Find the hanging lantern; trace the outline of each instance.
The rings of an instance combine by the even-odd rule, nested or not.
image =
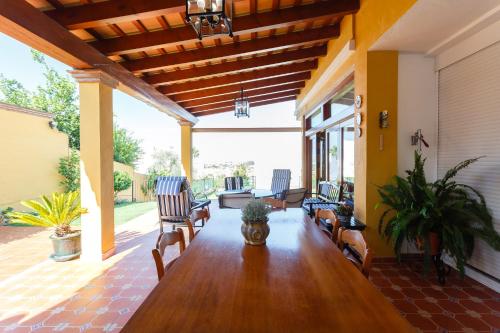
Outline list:
[[[243,88],[242,87],[240,97],[235,99],[235,115],[237,118],[244,117],[250,117],[249,111],[250,109],[250,105],[248,99],[244,96],[243,92]]]
[[[204,37],[218,35],[228,35],[233,38],[232,27],[232,0],[186,0],[186,20],[194,29],[197,35],[200,40]]]

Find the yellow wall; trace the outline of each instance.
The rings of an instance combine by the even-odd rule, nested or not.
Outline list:
[[[132,185],[128,190],[122,191],[117,194],[117,200],[124,200],[133,201],[131,200],[140,201],[148,201],[152,198],[146,198],[142,192],[141,185],[145,183],[147,176],[139,173],[135,172],[133,167],[122,163],[116,162],[113,163],[114,171],[119,171],[127,173],[133,181]]]
[[[67,135],[49,127],[49,122],[51,118],[49,114],[6,104],[0,102],[0,150],[1,154],[0,161],[0,209],[9,206],[20,210],[22,206],[18,203],[22,200],[34,199],[43,194],[48,194],[61,190],[59,183],[61,179],[57,171],[60,158],[69,155]]]
[[[417,0],[360,0],[360,10],[353,16],[345,17],[341,23],[341,34],[339,38],[328,43],[328,55],[320,59],[318,67],[299,96],[297,102],[298,106],[330,64],[335,59],[346,44],[354,36],[356,48],[326,81],[321,90],[309,99],[306,105],[301,106],[300,113],[308,112],[326,97],[340,80],[354,70],[355,76],[355,95],[363,95],[363,105],[360,111],[363,115],[362,131],[363,135],[355,140],[355,215],[367,224],[366,237],[378,256],[392,255],[392,250],[380,237],[377,232],[378,220],[381,213],[373,208],[379,200],[375,185],[381,185],[397,174],[397,52],[368,52],[370,46],[387,30],[414,4]],[[378,113],[387,109],[390,114],[390,127],[386,129],[378,129]],[[385,138],[383,150],[379,149],[380,134]]]

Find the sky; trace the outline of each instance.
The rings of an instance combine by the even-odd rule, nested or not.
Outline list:
[[[280,165],[285,168],[288,160],[295,165],[291,172],[297,176],[292,178],[299,180],[300,166],[296,167],[300,161],[300,135],[296,133],[288,133],[226,134],[216,134],[194,133],[193,138],[194,146],[200,150],[200,156],[196,161],[195,167],[202,168],[205,163],[213,163],[231,161],[241,161],[252,159],[256,162],[256,173],[257,183],[263,188],[268,186],[272,167]],[[151,154],[156,150],[171,149],[180,154],[180,128],[175,119],[124,93],[114,89],[113,100],[113,108],[116,124],[132,132],[135,137],[141,140],[144,155],[137,165],[137,171],[145,173],[152,161]],[[202,117],[195,127],[263,127],[300,126],[300,122],[293,117],[295,102],[286,102],[250,109],[251,117],[238,119],[230,112],[222,114]],[[0,72],[4,77],[18,79],[26,89],[33,90],[44,82],[42,67],[33,61],[31,55],[29,47],[5,35],[0,33]],[[69,66],[47,56],[48,64],[60,72],[71,70]],[[279,144],[282,149],[277,153],[275,143]],[[244,150],[249,154],[243,155]]]

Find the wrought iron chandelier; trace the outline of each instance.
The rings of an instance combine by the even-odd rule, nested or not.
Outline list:
[[[232,25],[232,0],[186,0],[186,20],[194,29],[197,35],[200,40],[204,37],[218,35],[228,35],[233,38]]]
[[[240,97],[235,99],[235,113],[234,113],[237,118],[244,117],[250,117],[250,112],[249,114],[250,109],[250,105],[247,97],[244,96],[243,92],[243,88],[241,88],[241,92]]]

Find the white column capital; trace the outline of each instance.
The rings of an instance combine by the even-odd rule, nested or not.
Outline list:
[[[112,88],[117,88],[119,82],[108,74],[98,69],[85,69],[83,70],[72,70],[68,71],[77,82],[82,83],[102,83]]]
[[[187,126],[192,127],[194,124],[192,122],[185,120],[179,120],[178,123],[181,126]]]

